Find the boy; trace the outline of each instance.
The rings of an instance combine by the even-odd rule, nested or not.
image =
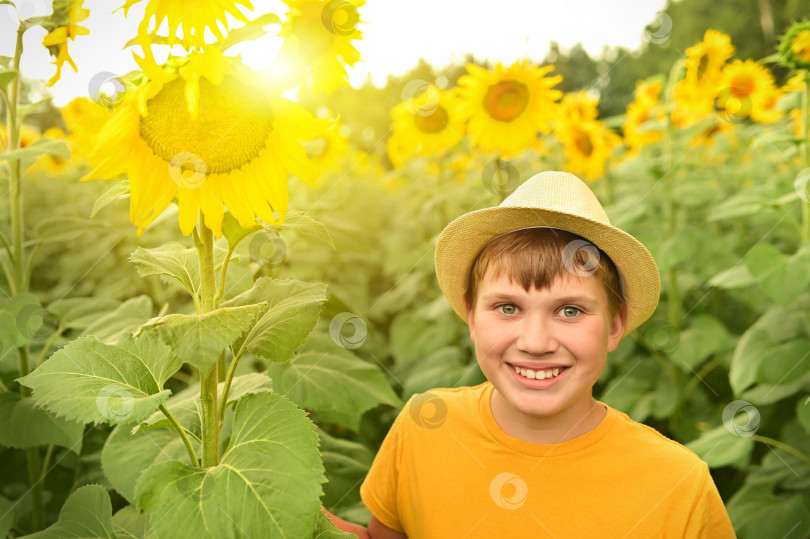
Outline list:
[[[649,318],[657,306],[660,286],[657,266],[647,249],[632,236],[612,226],[592,191],[574,175],[547,171],[528,179],[499,206],[467,213],[450,223],[439,237],[435,256],[437,279],[452,308],[468,323],[479,365],[489,382],[471,388],[437,389],[411,398],[384,441],[361,488],[362,499],[373,515],[367,529],[331,517],[340,528],[370,538],[539,537],[573,538],[588,537],[685,537],[726,538],[736,536],[706,464],[685,447],[593,398],[592,389],[619,340]]]

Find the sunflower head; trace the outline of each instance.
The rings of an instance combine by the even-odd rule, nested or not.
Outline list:
[[[725,62],[732,56],[735,50],[728,35],[715,30],[710,29],[705,32],[703,41],[691,47],[686,50],[687,58],[685,65],[687,72],[686,79],[694,83],[711,85],[717,83],[720,70]]]
[[[782,64],[795,70],[810,69],[810,20],[806,20],[792,25],[781,39],[779,47],[780,60]]]

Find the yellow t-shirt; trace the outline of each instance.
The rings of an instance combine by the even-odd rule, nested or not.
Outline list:
[[[734,538],[734,531],[706,463],[690,450],[605,404],[608,414],[594,430],[572,440],[556,444],[534,444],[506,435],[496,423],[489,404],[493,386],[487,382],[472,388],[438,389],[412,397],[400,413],[384,441],[361,488],[361,498],[372,514],[386,526],[405,533],[412,539],[449,538],[628,538]]]

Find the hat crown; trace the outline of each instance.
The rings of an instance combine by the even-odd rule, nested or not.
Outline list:
[[[524,182],[501,203],[500,207],[519,207],[540,209],[575,215],[610,225],[609,218],[596,197],[587,185],[577,177],[569,173],[554,171],[547,171],[535,175]]]

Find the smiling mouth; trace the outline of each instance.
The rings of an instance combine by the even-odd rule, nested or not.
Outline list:
[[[509,364],[509,367],[515,371],[519,375],[528,379],[537,379],[541,380],[546,379],[555,378],[570,367],[557,367],[548,369],[536,370],[524,368]]]

